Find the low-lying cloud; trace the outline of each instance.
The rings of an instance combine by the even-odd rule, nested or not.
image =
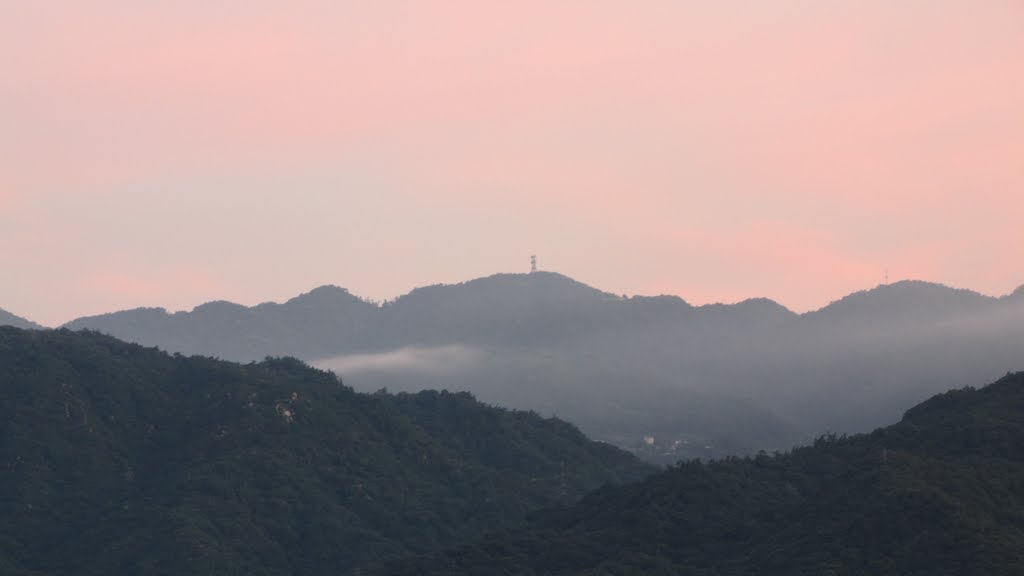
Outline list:
[[[330,370],[342,376],[379,373],[424,374],[435,375],[452,374],[476,367],[480,364],[483,355],[481,350],[471,347],[459,345],[436,347],[408,347],[384,352],[344,355],[325,359],[314,362],[317,367]]]

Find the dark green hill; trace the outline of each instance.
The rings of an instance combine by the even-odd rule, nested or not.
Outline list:
[[[824,437],[811,446],[783,455],[681,464],[635,485],[599,490],[574,506],[537,514],[528,529],[497,536],[438,559],[393,568],[388,574],[568,574],[863,575],[1020,574],[1024,563],[1024,373],[1017,373],[981,389],[958,390],[935,397],[908,411],[900,423],[868,434],[846,438]]]
[[[586,439],[577,429],[563,422],[482,405],[466,393],[358,394],[333,376],[288,358],[241,365],[200,357],[173,356],[89,332],[0,330],[0,494],[0,574],[342,574],[372,562],[431,552],[476,539],[483,531],[520,525],[527,514],[542,507],[570,502],[604,483],[638,479],[650,471],[627,453]]]

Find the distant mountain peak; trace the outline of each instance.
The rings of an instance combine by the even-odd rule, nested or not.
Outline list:
[[[967,308],[995,300],[991,298],[970,290],[950,287],[943,284],[918,280],[903,280],[894,283],[878,285],[874,288],[852,293],[810,314],[815,315],[858,315],[866,319],[873,314],[883,314],[891,319],[893,315],[920,314],[932,311],[949,311],[961,308]]]
[[[915,279],[906,279],[878,285],[875,289],[906,288],[936,287],[941,288],[950,288],[943,284],[935,282]]]
[[[354,312],[376,308],[375,304],[351,294],[347,289],[333,285],[324,285],[294,297],[281,304],[262,305],[280,309],[281,312],[291,311],[300,315],[310,315],[327,316],[338,315],[347,316]]]
[[[968,290],[955,288],[939,283],[921,280],[907,279],[878,285],[873,288],[854,292],[840,299],[839,301],[865,296],[874,297],[878,296],[885,297],[890,297],[894,295],[906,295],[928,293],[949,293],[960,292],[965,293],[972,292]]]
[[[400,298],[398,302],[428,298],[447,297],[464,298],[471,295],[475,298],[537,298],[549,300],[610,298],[615,296],[556,272],[538,271],[527,273],[500,273],[455,284],[439,284],[417,288]]]
[[[196,306],[192,311],[193,314],[224,313],[233,312],[244,311],[248,309],[246,306],[225,300],[214,300]]]
[[[745,307],[763,309],[773,309],[781,311],[791,312],[789,309],[772,299],[763,297],[758,297],[754,298],[749,298],[738,303],[735,305]]]
[[[350,295],[350,291],[345,288],[330,284],[326,284],[317,287],[300,296],[329,295],[337,295],[341,294]]]
[[[593,288],[585,284],[560,273],[549,271],[536,271],[525,273],[498,273],[470,280],[462,284],[506,283],[536,284],[561,284],[577,286],[593,289]]]
[[[525,285],[552,289],[573,290],[598,295],[610,295],[605,292],[560,273],[548,271],[538,271],[527,273],[505,274],[497,274],[480,280],[492,280],[496,281],[507,280],[521,281]]]
[[[775,317],[783,319],[790,318],[794,318],[799,315],[776,301],[768,298],[758,297],[760,298],[751,298],[740,302],[735,305],[737,309],[747,312],[756,313],[761,316]]]
[[[298,295],[286,301],[285,305],[312,303],[320,304],[329,302],[358,300],[360,299],[353,295],[347,289],[334,285],[328,284],[317,287],[307,292]]]
[[[659,303],[684,306],[691,309],[693,306],[683,298],[677,295],[662,294],[660,295],[652,296],[636,295],[628,297],[629,301],[634,302]]]
[[[0,326],[5,325],[13,326],[18,328],[27,329],[39,329],[43,328],[42,326],[19,316],[2,309],[0,309]]]
[[[883,293],[887,291],[912,291],[921,292],[926,291],[948,293],[953,293],[979,295],[979,293],[968,289],[952,287],[941,283],[921,280],[903,280],[892,283],[880,285],[873,290]]]
[[[697,308],[698,311],[714,314],[719,317],[725,317],[748,322],[759,322],[773,320],[784,320],[799,317],[796,313],[771,299],[760,297],[758,298],[751,298],[732,304],[716,303],[703,305]]]

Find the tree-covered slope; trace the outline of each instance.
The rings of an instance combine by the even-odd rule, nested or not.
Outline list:
[[[481,405],[466,394],[427,392],[411,395],[359,394],[344,386],[332,375],[287,358],[243,365],[199,357],[173,356],[97,334],[0,328],[0,466],[0,572],[7,574],[341,574],[378,561],[431,552],[472,540],[486,530],[519,525],[529,511],[571,501],[602,484],[640,478],[650,470],[625,452],[589,440],[567,423]]]
[[[855,575],[1020,574],[1024,561],[1024,373],[1017,373],[981,389],[965,389],[942,394],[908,411],[900,423],[868,434],[845,438],[823,438],[811,446],[783,455],[684,463],[635,485],[599,490],[575,506],[536,514],[531,520],[530,528],[488,538],[484,542],[435,559],[409,562],[389,570],[388,574],[576,574]]]

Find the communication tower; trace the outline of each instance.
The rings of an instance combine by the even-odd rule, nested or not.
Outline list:
[[[533,273],[537,272],[537,256],[535,255],[531,255],[530,260],[531,258],[531,268],[530,272]]]

